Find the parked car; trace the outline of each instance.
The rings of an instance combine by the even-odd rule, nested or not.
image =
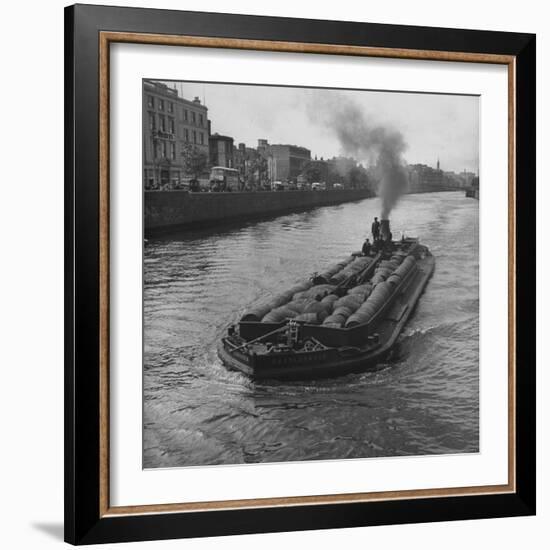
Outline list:
[[[198,179],[194,178],[189,180],[188,189],[192,192],[200,192],[200,183]]]
[[[273,181],[271,185],[271,190],[274,191],[284,191],[285,189],[285,184],[281,181]]]
[[[311,189],[314,190],[326,190],[326,183],[324,182],[315,182],[311,184]]]

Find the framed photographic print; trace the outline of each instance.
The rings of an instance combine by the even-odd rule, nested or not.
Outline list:
[[[80,5],[66,8],[66,188],[65,540],[81,544],[528,515],[535,511],[535,36],[526,34]]]

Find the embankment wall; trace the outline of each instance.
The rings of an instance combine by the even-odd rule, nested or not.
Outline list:
[[[212,225],[242,218],[268,216],[364,199],[374,195],[369,189],[342,189],[340,190],[314,191],[246,192],[218,193],[191,193],[187,191],[146,191],[144,195],[144,220],[146,233],[161,232],[177,227],[200,225]]]

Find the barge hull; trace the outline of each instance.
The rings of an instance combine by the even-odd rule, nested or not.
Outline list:
[[[435,268],[435,261],[432,255],[419,262],[419,269],[408,285],[395,297],[393,305],[384,316],[379,329],[380,346],[376,348],[362,351],[358,350],[356,355],[349,357],[343,357],[335,350],[331,353],[327,353],[330,357],[326,360],[308,364],[301,364],[298,359],[293,363],[280,366],[269,365],[262,368],[261,364],[255,365],[253,358],[252,365],[240,359],[226,349],[223,340],[220,345],[218,352],[221,359],[230,369],[241,371],[250,377],[257,380],[271,379],[284,380],[304,380],[316,378],[343,376],[352,373],[376,370],[378,364],[387,357],[401,332],[411,315]]]

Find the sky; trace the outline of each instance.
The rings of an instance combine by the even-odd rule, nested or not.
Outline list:
[[[212,123],[212,132],[232,136],[236,144],[243,142],[248,146],[255,147],[259,138],[265,138],[271,143],[282,143],[300,145],[311,149],[312,157],[329,158],[346,153],[333,127],[323,123],[331,106],[335,106],[335,113],[341,103],[352,105],[355,113],[360,112],[366,124],[372,127],[381,127],[402,134],[405,144],[403,159],[410,164],[421,163],[435,166],[439,158],[442,170],[458,172],[465,170],[479,172],[479,97],[471,96],[356,90],[341,90],[233,84],[223,84],[165,81],[171,87],[176,87],[180,96],[190,100],[198,95],[208,108],[208,116]],[[357,159],[367,165],[374,159]]]

